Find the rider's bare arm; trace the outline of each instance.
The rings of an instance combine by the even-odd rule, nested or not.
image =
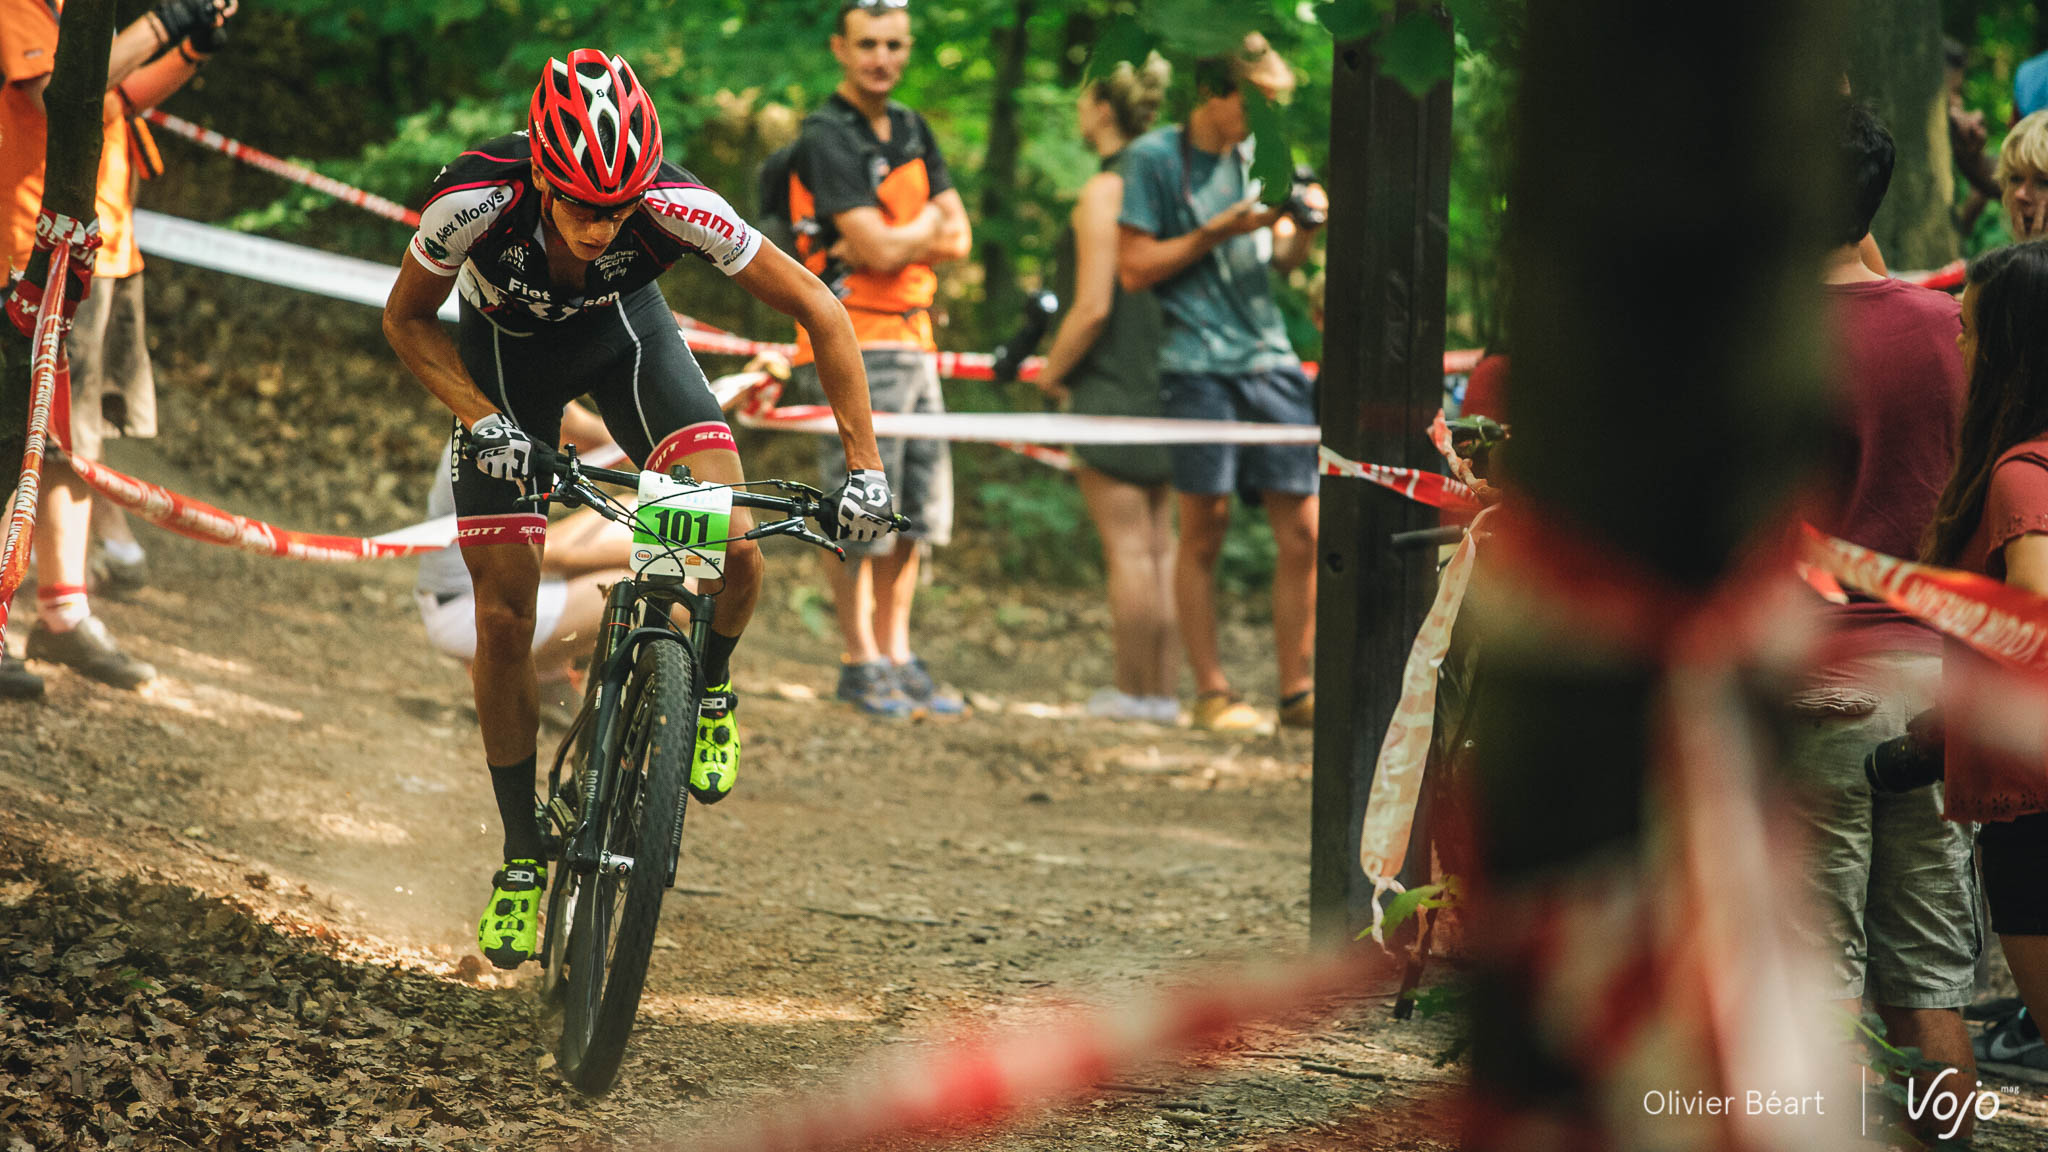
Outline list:
[[[845,309],[834,294],[817,277],[773,245],[762,245],[756,256],[732,279],[756,298],[795,320],[810,333],[820,380],[835,417],[850,470],[881,470],[882,464],[872,427],[868,387],[858,342]]]
[[[382,327],[388,341],[408,368],[432,394],[454,413],[466,427],[497,411],[462,366],[457,349],[437,313],[454,284],[454,278],[432,272],[410,253],[401,260],[398,276],[385,306]]]

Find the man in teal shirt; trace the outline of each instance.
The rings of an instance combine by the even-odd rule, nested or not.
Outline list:
[[[1271,288],[1272,269],[1289,272],[1307,260],[1314,238],[1280,208],[1262,206],[1248,174],[1252,145],[1240,85],[1250,82],[1271,101],[1282,101],[1293,90],[1293,72],[1260,35],[1251,34],[1238,54],[1196,64],[1197,105],[1185,124],[1156,130],[1134,141],[1124,156],[1125,192],[1120,221],[1119,276],[1126,291],[1153,290],[1167,319],[1160,363],[1164,412],[1170,417],[1284,424],[1316,424],[1315,393],[1290,345]],[[1281,724],[1312,726],[1318,468],[1315,445],[1204,445],[1173,447],[1174,485],[1180,497],[1180,544],[1173,581],[1180,623],[1198,693],[1193,715],[1195,726],[1219,731],[1255,729],[1261,718],[1232,691],[1220,661],[1215,612],[1215,576],[1235,491],[1260,494],[1277,547],[1273,597]],[[1308,194],[1314,208],[1327,209],[1320,187]]]

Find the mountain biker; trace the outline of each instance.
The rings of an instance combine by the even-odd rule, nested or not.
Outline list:
[[[810,332],[850,472],[828,499],[827,534],[851,541],[875,540],[892,529],[893,505],[872,430],[861,353],[845,310],[826,286],[742,220],[724,198],[664,158],[654,102],[623,59],[587,47],[548,62],[532,97],[527,131],[505,135],[459,155],[437,178],[385,308],[383,330],[404,363],[457,418],[452,434],[458,537],[476,594],[477,642],[472,677],[485,754],[504,830],[504,861],[479,927],[479,949],[500,968],[515,968],[535,952],[539,897],[546,880],[535,799],[537,688],[530,647],[547,517],[521,497],[548,485],[531,474],[534,446],[555,444],[564,404],[588,393],[615,440],[640,467],[661,471],[681,463],[703,482],[736,483],[745,479],[732,434],[655,281],[684,255],[696,255]],[[733,787],[740,753],[729,659],[758,599],[764,564],[754,543],[729,543],[713,639],[699,656],[705,687],[688,790],[703,803],[721,800]],[[460,319],[452,339],[436,317],[453,284],[460,292]],[[732,510],[734,536],[753,527],[745,509]]]

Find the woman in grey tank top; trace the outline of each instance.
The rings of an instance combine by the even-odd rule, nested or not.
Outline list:
[[[1057,292],[1067,307],[1037,382],[1045,392],[1076,414],[1160,416],[1157,358],[1164,325],[1151,293],[1123,293],[1117,285],[1117,231],[1124,185],[1116,162],[1126,144],[1150,127],[1171,76],[1165,61],[1153,54],[1140,69],[1123,62],[1109,76],[1085,86],[1077,103],[1082,137],[1102,159],[1102,169],[1083,185],[1062,243]],[[1114,652],[1114,684],[1095,693],[1087,705],[1094,715],[1171,724],[1177,722],[1178,640],[1172,591],[1175,541],[1168,450],[1159,444],[1078,447],[1078,481],[1105,550]]]

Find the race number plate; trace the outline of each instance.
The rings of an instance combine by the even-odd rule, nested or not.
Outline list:
[[[681,482],[659,472],[642,471],[633,531],[632,568],[637,576],[721,577],[733,503],[732,489],[723,486]]]

